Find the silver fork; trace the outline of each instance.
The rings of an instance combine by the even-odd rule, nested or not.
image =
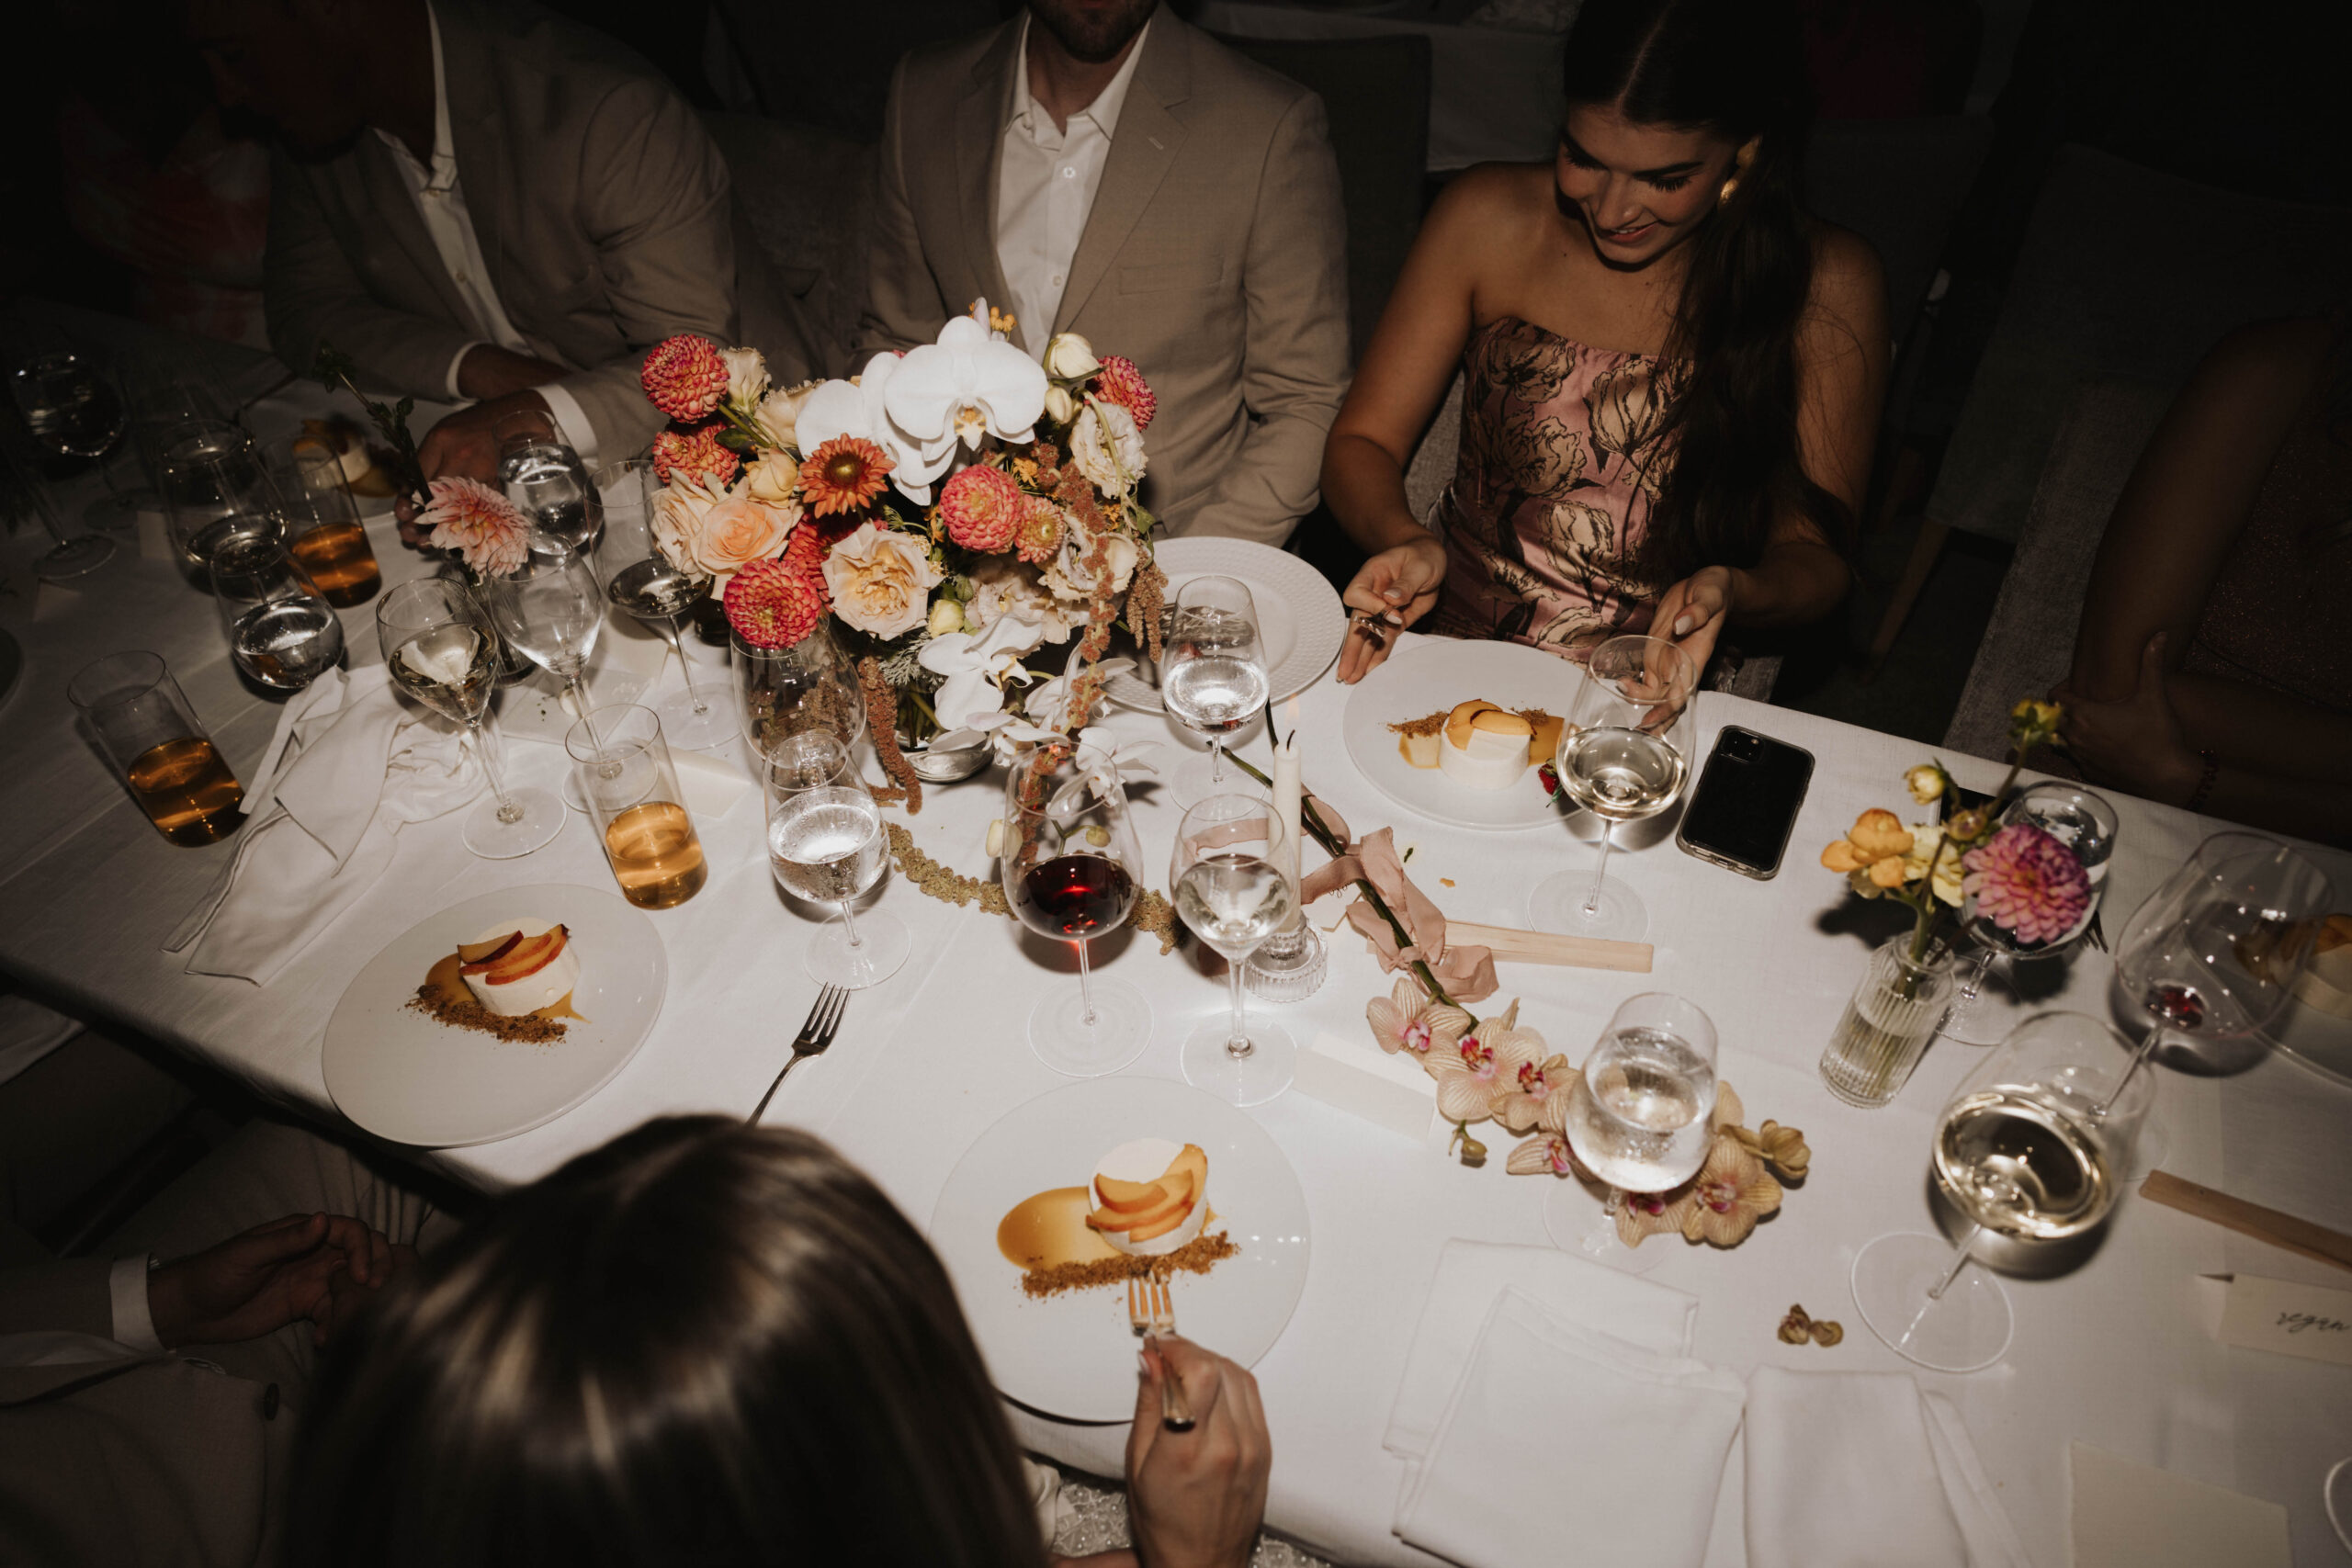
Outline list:
[[[1161,1335],[1174,1335],[1176,1330],[1171,1300],[1165,1280],[1149,1276],[1127,1280],[1132,1333],[1148,1343]],[[1173,1367],[1163,1362],[1163,1375],[1160,1381],[1163,1428],[1177,1432],[1190,1431],[1196,1422]]]
[[[848,993],[844,988],[829,985],[824,987],[792,1046],[793,1054],[745,1121],[747,1125],[756,1124],[790,1071],[803,1059],[822,1054],[832,1043],[843,1012]]]

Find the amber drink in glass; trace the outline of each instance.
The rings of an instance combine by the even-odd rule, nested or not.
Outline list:
[[[218,841],[242,825],[242,786],[198,720],[162,658],[149,651],[130,651],[108,656],[85,666],[69,684],[69,696],[86,719],[109,759],[122,773],[135,799],[160,832],[174,844],[191,847]]]
[[[344,609],[368,602],[381,585],[381,571],[359,517],[357,503],[350,493],[341,457],[320,438],[305,434],[294,437],[285,450],[282,465],[273,457],[286,506],[289,549],[330,605]]]
[[[597,708],[574,725],[565,739],[579,785],[623,897],[639,908],[657,909],[681,905],[701,889],[708,875],[707,861],[689,813],[655,713],[644,707],[624,705]]]

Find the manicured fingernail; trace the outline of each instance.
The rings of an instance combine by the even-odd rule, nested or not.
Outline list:
[[[1393,589],[1384,592],[1384,597],[1392,602],[1401,602],[1405,596],[1402,591]]]
[[[1141,1380],[1148,1382],[1151,1376],[1151,1369],[1148,1358],[1144,1352],[1139,1351],[1137,1357],[1138,1375]]]
[[[1677,637],[1687,635],[1693,624],[1689,616],[1679,617],[1674,625],[1673,633]]]

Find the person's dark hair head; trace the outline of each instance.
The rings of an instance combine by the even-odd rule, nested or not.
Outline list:
[[[702,1117],[652,1121],[513,1195],[395,1285],[336,1347],[320,1382],[306,1462],[294,1492],[292,1561],[307,1564],[510,1568],[535,1563],[677,1568],[795,1562],[941,1565],[1043,1564],[1045,1549],[1022,1482],[1018,1452],[943,1268],[922,1236],[871,1182],[813,1136]]]
[[[1752,152],[1736,168],[1730,195],[1692,233],[1668,355],[1685,360],[1690,373],[1655,439],[1673,443],[1674,460],[1651,515],[1643,560],[1664,581],[1710,565],[1750,566],[1762,550],[1775,514],[1792,510],[1810,519],[1832,546],[1843,546],[1851,524],[1844,506],[1803,471],[1796,435],[1800,388],[1795,341],[1814,280],[1812,231],[1801,203],[1802,162],[1811,107],[1799,24],[1784,0],[1586,0],[1565,43],[1566,103],[1609,107],[1633,124],[1712,131]]]

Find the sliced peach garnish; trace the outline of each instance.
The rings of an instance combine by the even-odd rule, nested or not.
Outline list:
[[[1140,1183],[1106,1177],[1097,1177],[1096,1185],[1102,1209],[1120,1214],[1139,1213],[1159,1206],[1175,1195],[1174,1190],[1160,1179]]]
[[[525,940],[520,930],[479,942],[460,944],[456,952],[466,973],[481,973]]]

